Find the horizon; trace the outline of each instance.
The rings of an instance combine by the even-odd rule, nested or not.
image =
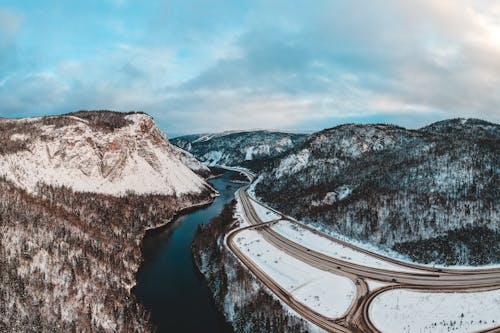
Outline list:
[[[495,122],[491,122],[480,118],[468,117],[470,118],[458,117],[453,118],[447,118],[433,121],[414,128],[402,126],[394,123],[382,122],[347,122],[335,124],[334,126],[327,126],[323,128],[311,130],[303,129],[288,129],[270,128],[272,127],[237,129],[229,129],[213,132],[199,132],[177,133],[168,133],[157,123],[158,127],[163,131],[169,140],[170,140],[185,136],[198,135],[206,135],[229,134],[247,132],[265,131],[270,132],[280,132],[294,134],[301,134],[310,135],[320,131],[334,128],[339,126],[352,124],[359,125],[380,125],[401,127],[410,130],[418,130],[422,128],[438,122],[452,120],[476,120],[485,121],[494,124],[498,124]],[[156,121],[155,117],[147,112],[143,111],[131,111],[103,110],[78,110],[65,113],[57,114],[39,115],[23,117],[6,117],[0,116],[0,119],[5,119],[18,120],[30,118],[34,118],[53,117],[70,115],[75,112],[104,112],[129,113],[142,113],[151,117]]]
[[[402,4],[388,0],[377,3],[358,1],[346,4],[328,1],[289,3],[285,1],[253,2],[196,1],[188,4],[181,1],[158,1],[154,3],[136,3],[126,0],[91,1],[79,3],[57,1],[43,3],[6,0],[0,6],[0,117],[12,118],[61,114],[83,109],[143,110],[155,118],[159,126],[169,137],[197,133],[215,133],[237,129],[269,128],[312,132],[346,123],[385,123],[415,129],[437,121],[453,118],[476,118],[495,123],[500,122],[500,96],[495,92],[500,83],[500,5],[486,1],[412,1]]]

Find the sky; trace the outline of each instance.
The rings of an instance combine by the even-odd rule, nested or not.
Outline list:
[[[500,122],[500,2],[493,0],[411,0],[351,1],[330,0],[284,1],[159,0],[143,1],[121,0],[96,0],[76,1],[0,0],[0,117],[19,117],[58,114],[85,109],[138,110],[150,113],[168,136],[235,129],[269,128],[303,130],[317,130],[348,122],[367,123],[389,123],[414,128],[445,118],[471,117]]]

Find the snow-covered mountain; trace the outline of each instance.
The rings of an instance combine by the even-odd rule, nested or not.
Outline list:
[[[61,116],[12,120],[0,120],[1,139],[6,148],[1,151],[0,166],[0,175],[26,190],[35,191],[38,182],[50,185],[71,187],[73,190],[117,195],[130,191],[140,194],[153,193],[166,195],[177,194],[201,193],[209,185],[189,168],[201,173],[207,172],[207,168],[196,161],[190,154],[170,145],[166,137],[156,125],[151,117],[143,113],[122,114],[109,112],[81,112]]]
[[[313,134],[307,141],[271,163],[264,171],[256,187],[257,194],[265,201],[279,209],[298,218],[342,234],[396,249],[423,261],[437,261],[449,263],[475,264],[500,261],[500,196],[499,192],[500,156],[500,125],[473,119],[454,119],[433,124],[419,130],[411,130],[389,125],[361,125],[347,124]]]
[[[211,171],[209,167],[201,162],[195,157],[190,153],[185,150],[174,145],[171,145],[175,153],[182,163],[194,172],[199,175],[205,178],[211,175]]]
[[[209,203],[215,195],[215,190],[189,168],[201,173],[207,170],[188,153],[171,145],[149,116],[142,113],[82,112],[59,116],[28,119],[0,119],[0,282],[0,332],[153,332],[147,313],[131,291],[135,284],[137,271],[142,260],[140,245],[147,229],[166,224],[181,210],[196,205]]]
[[[274,131],[258,130],[256,131],[226,132],[214,134],[206,134],[182,136],[171,140],[173,144],[188,151],[201,161],[209,165],[243,166],[258,170],[264,165],[264,161],[284,153],[301,143],[304,142],[308,135],[300,133],[290,133]]]

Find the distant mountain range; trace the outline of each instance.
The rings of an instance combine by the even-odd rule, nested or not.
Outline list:
[[[396,126],[383,124],[362,125],[358,124],[346,124],[308,135],[261,131],[187,136],[174,139],[173,143],[189,151],[204,163],[248,167],[260,173],[255,193],[265,202],[283,212],[324,229],[405,253],[417,261],[453,264],[481,264],[500,262],[500,198],[499,191],[500,153],[500,125],[476,119],[451,119],[434,123],[418,130],[411,130]]]
[[[279,155],[284,153],[303,142],[307,139],[308,135],[303,133],[291,133],[275,131],[258,130],[256,131],[226,132],[222,133],[210,134],[189,135],[175,138],[171,140],[172,143],[194,155],[199,160],[208,165],[244,166],[257,171],[266,165],[266,161]]]

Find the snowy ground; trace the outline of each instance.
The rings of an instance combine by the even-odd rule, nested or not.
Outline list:
[[[288,255],[270,244],[263,238],[259,232],[252,230],[246,230],[239,233],[234,239],[236,246],[245,254],[270,277],[286,290],[298,301],[304,304],[314,310],[328,317],[335,318],[344,314],[348,309],[354,298],[356,290],[354,284],[350,279],[319,270],[304,263]]]
[[[413,272],[418,271],[413,269],[393,264],[352,249],[307,230],[287,221],[283,220],[270,227],[277,232],[295,242],[318,252],[322,253],[331,257],[340,259],[349,262],[369,267],[399,271]]]
[[[386,283],[369,279],[365,279],[365,281],[367,284],[370,291],[372,291],[379,288],[384,287],[388,285],[388,283]]]
[[[281,216],[268,209],[252,200],[250,200],[251,203],[260,219],[265,222],[276,220],[281,218]]]
[[[470,332],[492,328],[500,324],[500,290],[471,293],[434,293],[422,292],[400,289],[395,289],[383,293],[374,299],[370,307],[370,317],[375,326],[384,333],[419,332],[430,332],[434,333],[449,332]]]

